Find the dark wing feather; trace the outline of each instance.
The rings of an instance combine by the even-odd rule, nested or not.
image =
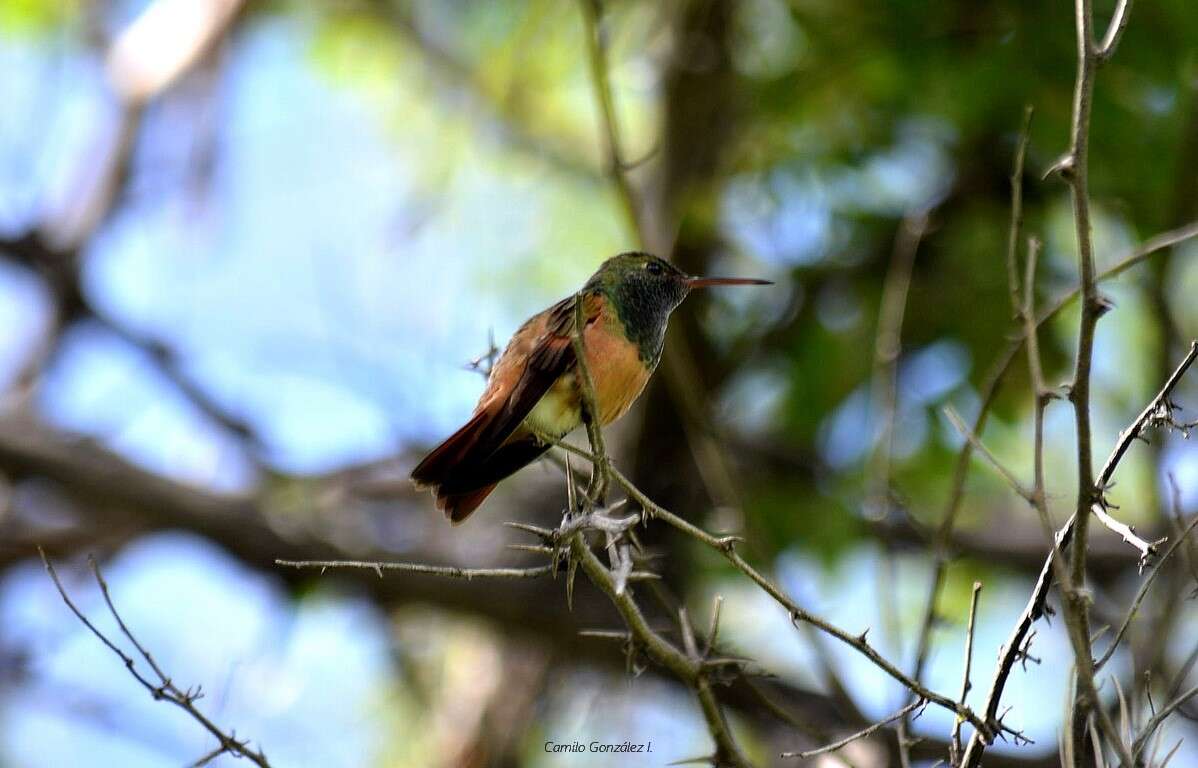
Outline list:
[[[496,451],[527,416],[558,379],[575,365],[576,361],[571,337],[575,318],[575,295],[559,302],[549,309],[545,329],[530,354],[519,378],[493,418],[481,431],[477,447],[477,455],[485,457]],[[601,312],[602,304],[597,294],[583,294],[584,326],[595,322]]]
[[[547,311],[544,329],[531,350],[516,382],[508,392],[498,391],[491,402],[485,402],[467,424],[430,453],[412,472],[412,478],[423,486],[451,486],[459,493],[471,490],[468,486],[473,484],[469,478],[480,476],[479,469],[500,449],[558,378],[573,366],[576,360],[571,341],[575,312],[575,295],[557,303]],[[602,311],[602,301],[598,293],[584,293],[583,313],[585,326],[595,322]],[[492,471],[481,473],[490,476]]]

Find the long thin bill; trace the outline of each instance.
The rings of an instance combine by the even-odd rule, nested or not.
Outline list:
[[[750,278],[718,277],[692,277],[687,279],[686,284],[691,288],[698,288],[723,285],[773,285],[772,281]]]

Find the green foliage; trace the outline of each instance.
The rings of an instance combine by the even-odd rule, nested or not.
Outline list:
[[[49,34],[64,25],[73,22],[79,11],[77,0],[5,0],[0,6],[0,36],[8,35],[40,37]]]

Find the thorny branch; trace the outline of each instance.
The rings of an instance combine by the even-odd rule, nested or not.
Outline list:
[[[744,540],[737,536],[716,536],[696,526],[652,501],[613,465],[608,465],[612,478],[644,511],[648,518],[661,520],[701,543],[722,554],[733,567],[749,578],[787,611],[793,622],[807,623],[855,649],[888,675],[910,690],[915,695],[952,712],[968,721],[989,739],[994,735],[990,726],[968,707],[959,704],[950,697],[934,692],[903,672],[893,663],[880,654],[868,640],[868,629],[855,635],[806,610],[747,562],[735,549],[735,543]],[[560,448],[589,460],[591,455],[576,447],[559,441]]]
[[[1057,171],[1070,187],[1077,244],[1082,303],[1074,371],[1067,395],[1073,406],[1077,452],[1077,496],[1075,518],[1074,546],[1071,550],[1069,583],[1062,585],[1063,611],[1067,632],[1074,651],[1076,692],[1068,743],[1076,760],[1084,752],[1086,721],[1093,714],[1105,738],[1117,751],[1123,763],[1130,766],[1133,760],[1106,711],[1099,703],[1091,652],[1088,596],[1084,590],[1090,509],[1101,502],[1106,483],[1096,485],[1093,470],[1090,388],[1094,341],[1098,320],[1109,308],[1109,303],[1098,293],[1092,234],[1088,180],[1090,123],[1098,55],[1094,40],[1092,0],[1075,0],[1075,23],[1078,71],[1076,79],[1069,150],[1049,171]],[[1127,6],[1115,21],[1125,23]]]
[[[873,734],[891,723],[902,719],[926,706],[927,702],[922,699],[917,699],[893,714],[849,736],[820,748],[801,752],[785,752],[779,755],[783,758],[795,758],[806,759],[836,751],[853,742]]]
[[[1000,652],[985,711],[988,720],[997,717],[1000,701],[1008,678],[1015,664],[1026,658],[1032,625],[1045,613],[1048,594],[1052,584],[1055,559],[1062,554],[1074,539],[1077,517],[1075,513],[1056,534],[1055,545],[1049,552],[1027,605],[1020,616],[1010,637]],[[1173,391],[1198,356],[1198,340],[1191,343],[1189,352],[1150,403],[1121,435],[1098,477],[1108,487],[1118,465],[1132,443],[1143,436],[1144,431],[1156,425],[1169,425],[1168,417],[1174,407],[1171,400]],[[969,743],[962,764],[968,768],[979,765],[985,745],[976,734]],[[1087,636],[1086,645],[1088,654],[1089,640]]]
[[[970,607],[966,633],[965,658],[961,694],[959,700],[963,706],[972,688],[971,675],[976,616],[979,596],[982,589],[982,582],[974,582],[972,590]],[[961,719],[957,718],[954,725],[950,746],[950,764],[959,765],[962,748],[960,731],[962,723]]]
[[[214,723],[194,705],[204,695],[200,687],[181,689],[164,672],[145,647],[137,640],[118,612],[109,592],[108,586],[95,559],[89,559],[91,570],[109,611],[125,638],[132,644],[143,661],[150,668],[154,679],[139,669],[137,661],[100,630],[71,600],[54,567],[44,552],[39,547],[39,553],[46,569],[65,604],[86,628],[122,661],[135,680],[150,693],[156,701],[166,701],[180,708],[212,735],[219,745],[194,764],[203,765],[224,753],[239,758],[244,758],[263,768],[271,767],[262,749],[253,750],[248,741],[238,739],[233,731],[226,732]]]

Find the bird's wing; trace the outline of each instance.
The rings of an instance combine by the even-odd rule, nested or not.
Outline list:
[[[499,369],[506,361],[502,359],[496,363],[497,380],[492,399],[479,410],[495,409],[495,415],[483,442],[492,444],[491,450],[496,450],[506,437],[520,425],[540,400],[559,378],[574,367],[576,359],[572,342],[577,298],[581,295],[584,328],[596,322],[602,314],[604,305],[599,293],[588,292],[563,299],[537,318],[539,328],[531,329],[531,344],[515,351],[511,363],[516,370],[508,372]]]
[[[469,475],[501,447],[560,376],[571,369],[576,360],[571,340],[575,318],[576,294],[561,301],[533,318],[518,330],[493,368],[487,386],[471,419],[460,429],[434,450],[413,470],[412,477],[420,484],[437,487],[456,476]],[[582,293],[584,327],[596,322],[603,312],[603,301],[598,293]]]

